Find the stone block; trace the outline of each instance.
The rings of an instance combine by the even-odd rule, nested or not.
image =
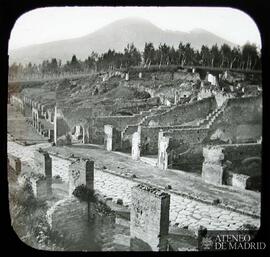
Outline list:
[[[10,154],[8,154],[8,165],[14,169],[16,173],[16,174],[20,174],[21,172],[21,162],[20,158],[17,157]]]
[[[203,152],[204,160],[202,167],[202,178],[205,182],[217,185],[221,185],[223,182],[223,176],[224,168],[223,164],[224,156],[224,148],[223,148],[219,146],[208,146],[203,148]]]
[[[249,178],[249,176],[242,174],[235,174],[235,172],[232,176],[232,186],[235,187],[243,189],[246,189],[247,185],[247,182]]]
[[[156,188],[146,185],[140,184],[133,187],[132,188],[131,196],[132,198],[130,218],[130,222],[131,250],[141,250],[142,248],[146,250],[157,251],[165,251],[167,248],[167,240],[166,236],[168,235],[169,227],[170,196],[170,195]],[[139,245],[141,247],[136,247]]]
[[[204,162],[202,168],[202,178],[205,182],[217,185],[221,185],[223,181],[222,179],[223,177],[223,172],[224,170],[222,166],[218,164],[212,163]]]

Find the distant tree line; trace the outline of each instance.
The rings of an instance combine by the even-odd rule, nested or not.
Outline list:
[[[74,54],[69,62],[68,60],[65,64],[55,58],[48,60],[44,60],[40,65],[29,63],[25,65],[13,63],[9,68],[9,78],[12,80],[23,78],[39,78],[59,76],[68,74],[87,73],[93,71],[99,71],[111,69],[115,69],[128,68],[132,66],[140,66],[149,67],[152,65],[157,65],[202,66],[221,68],[232,68],[246,70],[261,70],[261,55],[254,44],[247,43],[242,47],[235,47],[231,48],[228,44],[224,44],[219,47],[215,44],[210,48],[204,44],[199,51],[192,48],[190,43],[184,44],[180,42],[177,49],[164,43],[155,48],[152,42],[146,43],[143,52],[140,52],[133,43],[129,44],[125,47],[123,52],[119,52],[109,49],[106,53],[100,54],[93,52],[83,61],[79,60]]]

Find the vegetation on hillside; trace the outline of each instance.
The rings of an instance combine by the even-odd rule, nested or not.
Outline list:
[[[152,42],[145,43],[144,51],[141,53],[133,43],[127,45],[121,53],[110,49],[106,52],[102,54],[98,54],[93,52],[84,60],[79,60],[74,54],[70,60],[63,64],[61,60],[54,58],[50,60],[45,60],[40,64],[29,63],[25,65],[14,63],[9,67],[9,76],[10,80],[18,80],[24,78],[39,78],[59,76],[63,76],[69,74],[86,73],[96,71],[102,71],[110,69],[128,69],[134,66],[146,67],[155,66],[159,67],[164,66],[189,66],[191,65],[224,68],[248,70],[261,70],[261,55],[257,48],[254,44],[247,43],[242,47],[231,47],[226,44],[220,46],[214,45],[210,48],[202,44],[201,50],[195,50],[190,43],[183,44],[181,41],[177,49],[164,43],[160,44],[158,48],[154,47]]]

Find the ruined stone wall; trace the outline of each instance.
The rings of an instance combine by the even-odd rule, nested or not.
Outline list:
[[[166,126],[184,124],[182,123],[193,121],[193,120],[205,118],[208,114],[216,108],[216,102],[214,97],[210,97],[212,98],[206,98],[199,101],[187,104],[179,105],[173,108],[172,108],[164,113],[151,117],[148,118],[143,124],[143,125],[147,125],[152,122],[153,123],[154,123],[158,126]]]
[[[172,144],[171,149],[172,147],[172,159],[171,168],[183,170],[188,171],[195,171],[197,172],[201,170],[202,162],[203,162],[202,147],[205,143],[204,142],[207,137],[209,132],[208,129],[180,129],[178,130],[174,130],[170,132],[164,132],[164,136],[168,136],[171,137]]]
[[[171,136],[173,140],[176,144],[184,144],[186,143],[190,145],[194,145],[201,144],[207,136],[209,132],[208,129],[198,128],[191,128],[189,129],[176,129],[168,132],[164,132],[164,136]]]
[[[138,124],[142,118],[144,116],[137,114],[139,115],[127,116],[107,116],[99,117],[95,119],[93,119],[92,123],[88,126],[90,127],[91,139],[91,143],[102,144],[103,144],[104,140],[104,125],[112,125],[116,130],[121,132],[123,130],[128,126],[126,125]]]
[[[158,136],[161,129],[161,128],[142,127],[141,130],[141,141],[142,155],[153,155],[158,154]]]
[[[62,136],[67,135],[70,130],[70,128],[68,124],[65,119],[64,115],[63,115],[62,111],[57,108],[55,108],[54,123],[54,141],[57,145],[57,142],[58,138]]]
[[[262,157],[261,156],[261,145],[262,144],[258,143],[251,144],[239,144],[219,145],[224,148],[224,152],[225,160],[229,160],[232,164],[233,165],[229,168],[235,173],[239,173],[244,174],[251,176],[260,176],[261,174],[261,170],[260,166],[261,162],[257,159]],[[256,158],[258,165],[259,166],[248,167],[248,164],[245,164],[245,160],[249,158],[253,158],[254,157],[259,157],[257,158]]]
[[[50,226],[52,230],[64,235],[66,239],[67,238],[73,242],[76,242],[83,238],[88,228],[87,223],[88,216],[87,203],[85,202],[81,202],[74,197],[71,198],[66,198],[55,203],[47,212],[47,219]]]
[[[198,201],[188,197],[177,194],[171,193],[170,221],[170,225],[176,225],[181,228],[186,227],[194,231],[199,228],[200,225],[207,227],[208,229],[235,230],[243,224],[247,223],[259,226],[260,222],[259,218],[255,218],[216,206],[211,204]],[[123,200],[123,205],[131,205],[131,187],[139,183],[138,182],[95,169],[95,188],[100,194],[104,195],[108,199],[113,199],[115,202],[118,198]]]
[[[226,107],[223,113],[216,121],[211,128],[209,141],[212,136],[212,139],[223,139],[231,143],[240,143],[255,142],[261,137],[262,133],[262,99],[260,95],[256,97],[234,98],[229,99]]]
[[[111,125],[116,128],[120,130],[123,130],[126,126],[130,124],[130,125],[139,123],[142,117],[141,115],[134,115],[132,116],[108,116],[100,117],[96,118],[94,123],[96,127],[100,127],[104,128],[104,125]]]
[[[204,226],[209,229],[219,230],[234,230],[244,224],[251,224],[256,226],[260,226],[260,219],[249,216],[245,214],[241,214],[231,209],[227,209],[208,203],[196,200],[191,197],[170,192],[171,196],[171,203],[169,221],[170,219],[170,225],[175,225],[182,228],[184,227],[196,231],[200,225]],[[131,203],[131,187],[139,183],[135,180],[122,176],[114,174],[95,168],[94,173],[94,185],[95,191],[103,196],[108,200],[111,199],[115,201],[122,198],[124,206],[129,206]],[[63,207],[57,216],[55,214],[55,221],[53,221],[56,227],[62,228],[68,231],[75,231],[68,236],[79,235],[81,232],[80,228],[84,229],[86,226],[78,227],[76,225],[76,219],[84,219],[87,210],[82,203],[74,202],[77,204],[77,208],[73,208],[68,199],[63,201]],[[69,160],[65,160],[61,158],[52,156],[53,176],[59,174],[67,184],[68,178]],[[67,217],[66,221],[63,217]]]
[[[261,156],[261,144],[259,143],[252,143],[248,144],[237,144],[219,145],[224,148],[224,152],[226,159],[230,160],[231,161],[236,161],[240,160],[241,161],[249,157]]]

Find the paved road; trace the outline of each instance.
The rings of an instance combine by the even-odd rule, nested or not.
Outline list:
[[[69,157],[72,153],[75,156],[87,157],[95,161],[95,166],[101,168],[105,166],[108,169],[124,176],[135,174],[137,178],[146,182],[164,187],[167,185],[171,185],[172,189],[180,193],[206,201],[211,202],[216,199],[220,199],[223,205],[224,205],[255,214],[260,215],[260,193],[246,190],[241,190],[226,186],[216,186],[205,183],[200,176],[185,172],[182,171],[176,172],[170,170],[164,171],[143,162],[133,160],[129,157],[112,152],[108,152],[101,148],[91,145],[75,145],[70,147],[50,147],[46,149],[50,152],[57,152],[63,156]]]

